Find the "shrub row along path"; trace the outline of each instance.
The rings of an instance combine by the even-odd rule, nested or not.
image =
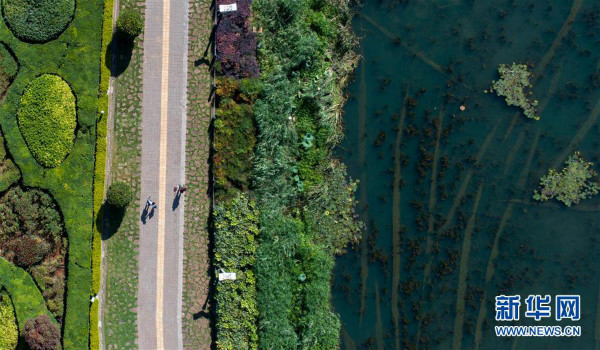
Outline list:
[[[146,4],[145,19],[143,77],[141,187],[140,202],[142,210],[149,195],[158,206],[157,210],[142,211],[141,216],[139,248],[138,324],[138,345],[140,349],[182,349],[182,299],[184,195],[178,201],[173,191],[174,186],[185,183],[186,104],[188,29],[188,0],[147,0]]]

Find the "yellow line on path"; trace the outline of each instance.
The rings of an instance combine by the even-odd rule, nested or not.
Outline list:
[[[162,61],[160,115],[160,146],[159,169],[159,184],[158,203],[163,207],[158,212],[157,262],[156,325],[157,349],[164,350],[163,325],[163,301],[164,279],[164,253],[165,231],[166,197],[166,180],[167,166],[166,162],[167,150],[168,104],[168,94],[169,52],[169,29],[170,7],[170,0],[163,0],[163,22]]]

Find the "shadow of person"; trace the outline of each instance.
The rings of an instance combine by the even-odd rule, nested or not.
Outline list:
[[[153,207],[150,209],[150,211],[148,215],[148,219],[151,219],[154,215],[154,213],[155,211]]]
[[[144,225],[146,224],[146,220],[148,216],[148,206],[146,206],[143,210],[140,217],[141,221]]]
[[[177,192],[177,193],[173,201],[172,205],[172,209],[174,212],[179,205],[181,196],[181,192]]]
[[[206,311],[200,311],[192,315],[194,320],[198,320],[200,318],[204,318],[209,319],[210,317],[210,313]]]

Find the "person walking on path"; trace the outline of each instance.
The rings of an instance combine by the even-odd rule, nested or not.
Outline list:
[[[145,209],[146,211],[149,207],[151,210],[152,211],[154,211],[154,209],[157,209],[157,204],[151,200],[151,197],[149,196],[146,203]]]
[[[148,208],[153,206],[154,204],[155,203],[151,200],[151,196],[150,195],[147,199],[145,207],[145,210],[149,209]]]
[[[178,196],[182,194],[186,191],[187,188],[183,185],[177,184],[179,185],[175,186],[173,190],[176,194]]]

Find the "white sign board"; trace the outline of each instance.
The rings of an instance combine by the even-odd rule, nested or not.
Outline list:
[[[227,12],[236,11],[237,9],[237,4],[235,3],[227,5],[219,5],[219,12]]]
[[[219,281],[228,280],[236,280],[236,273],[228,273],[222,272],[224,273],[219,273]]]

